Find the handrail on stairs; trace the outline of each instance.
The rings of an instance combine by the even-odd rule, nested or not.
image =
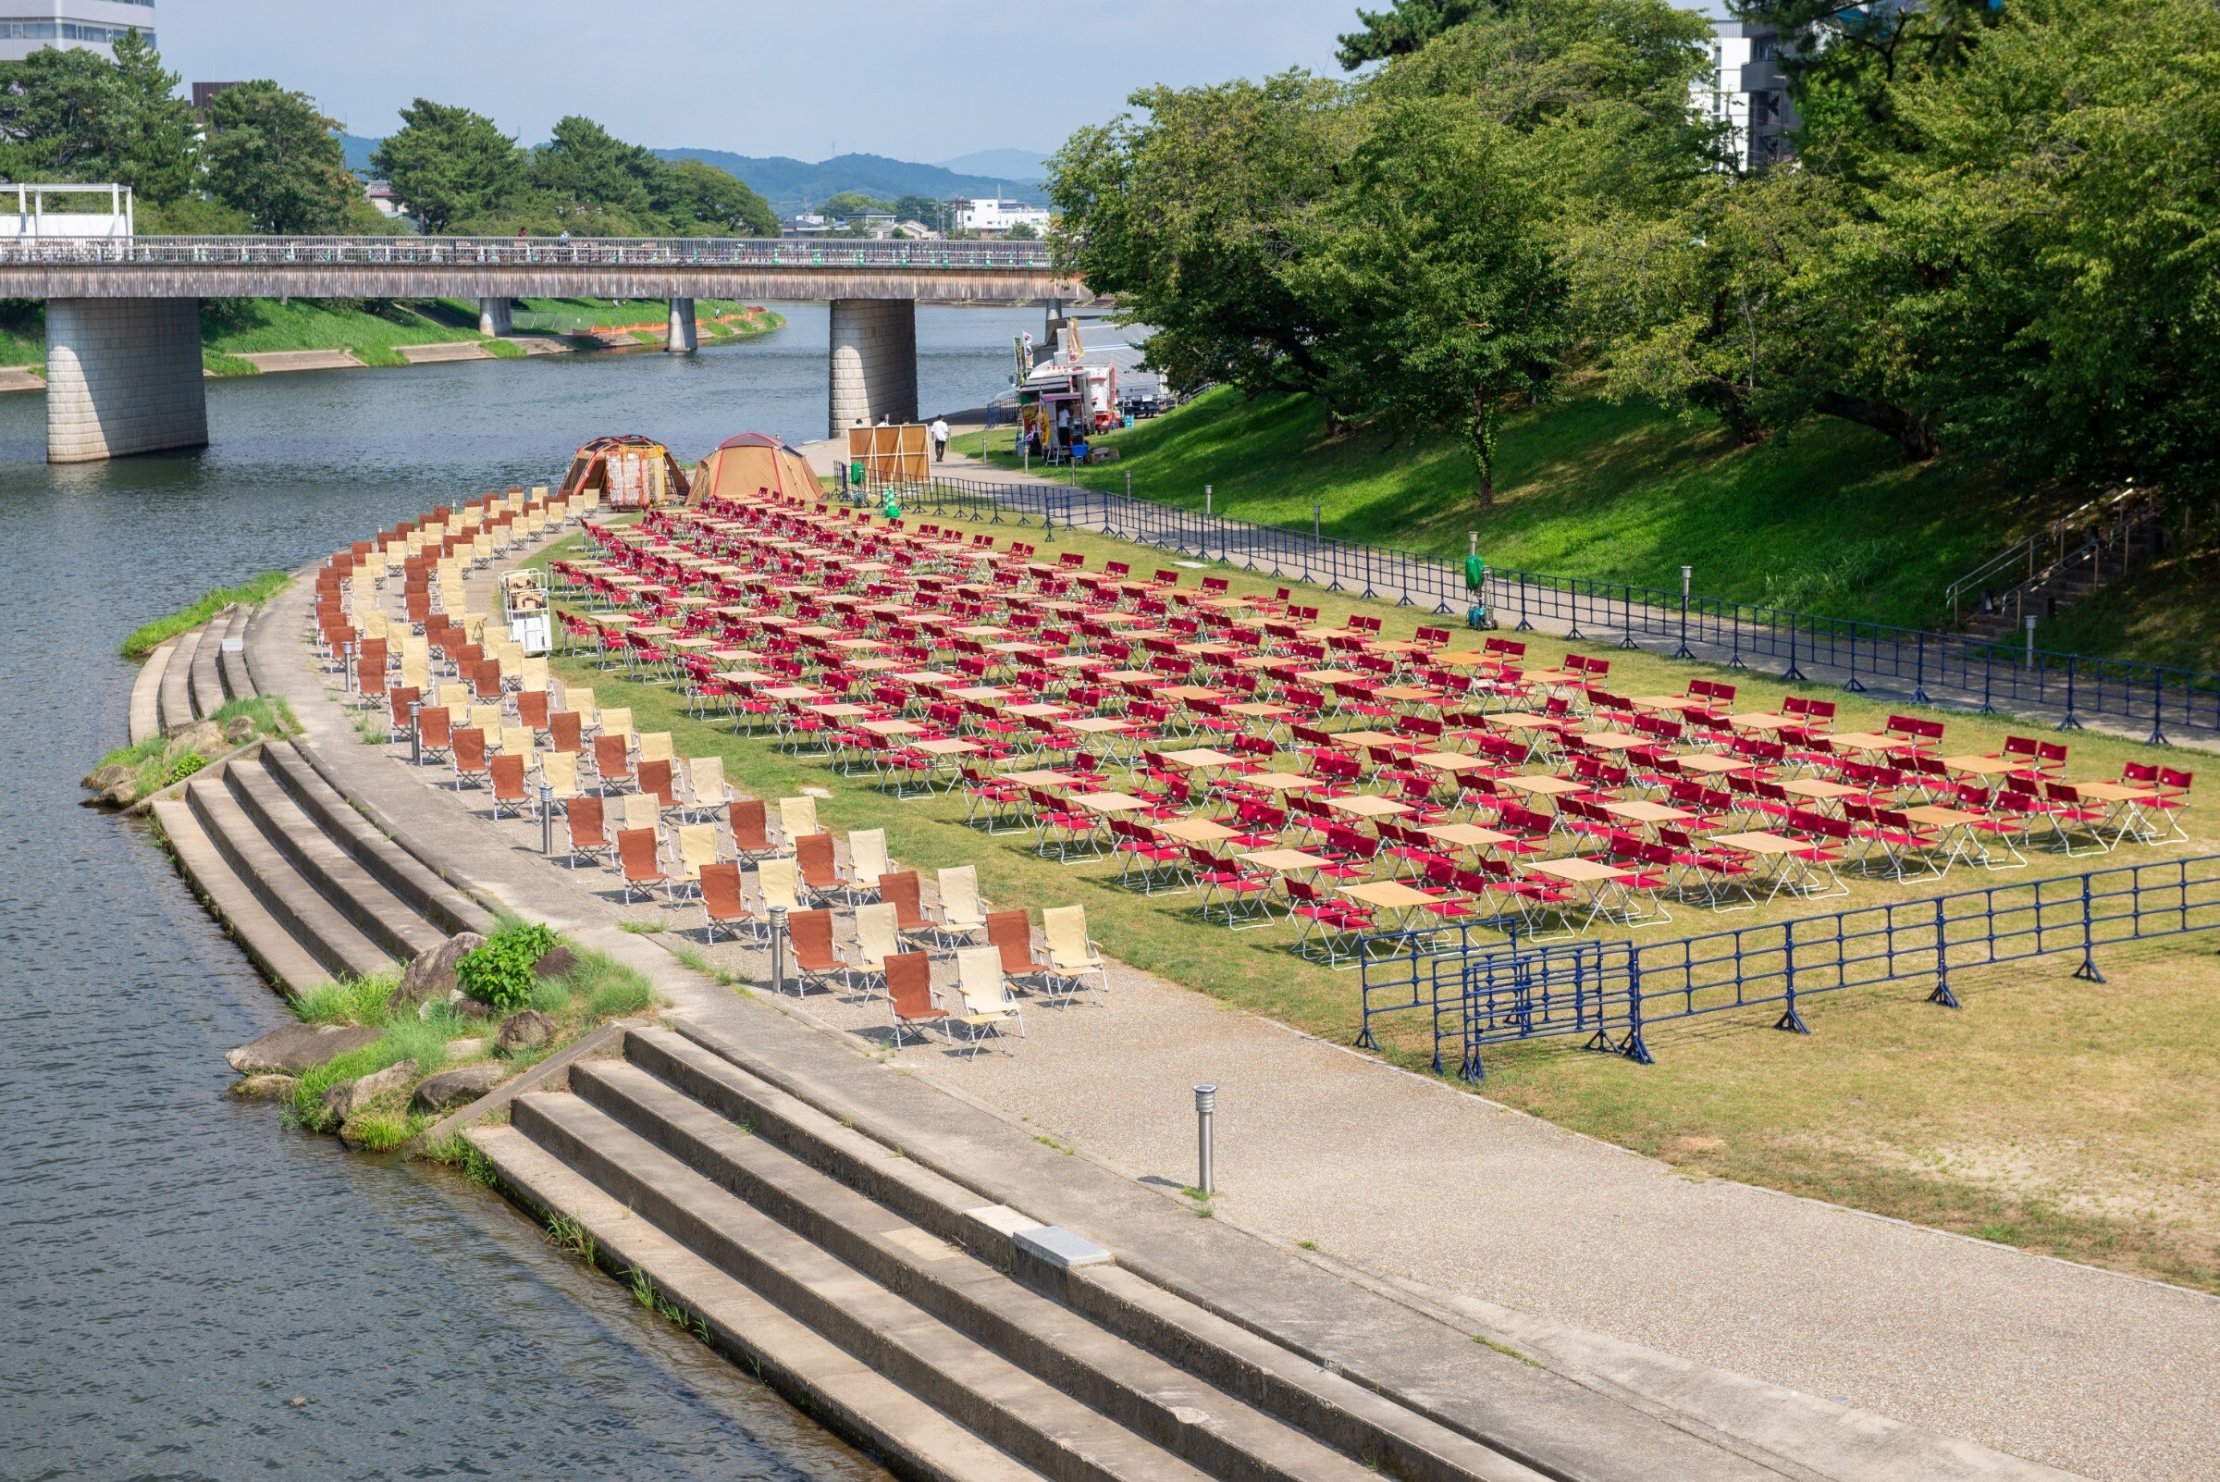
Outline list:
[[[1949,584],[1944,594],[1954,627],[1962,621],[1961,605],[1966,595],[2008,569],[2015,569],[2024,561],[2027,573],[1998,594],[1999,600],[2039,582],[2099,542],[2101,528],[2108,517],[2123,513],[2123,529],[2129,529],[2157,508],[2155,492],[2129,482],[2124,487],[2089,501],[2016,542]],[[2058,552],[2048,567],[2039,570],[2037,562],[2043,548],[2055,543]],[[2065,548],[2068,537],[2079,530],[2085,539],[2070,552]],[[2141,502],[2146,508],[2128,512],[2127,507]]]

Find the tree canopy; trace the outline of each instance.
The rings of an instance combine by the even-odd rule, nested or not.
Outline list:
[[[204,150],[211,193],[244,214],[256,230],[270,233],[320,235],[340,232],[368,211],[360,180],[346,168],[334,121],[323,116],[307,94],[285,90],[269,79],[241,83],[217,95],[207,110],[208,137]]]

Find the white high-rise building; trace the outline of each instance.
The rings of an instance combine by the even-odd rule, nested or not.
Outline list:
[[[1720,18],[1713,21],[1712,77],[1696,83],[1693,103],[1701,116],[1726,126],[1740,168],[1759,171],[1791,152],[1788,137],[1800,122],[1788,95],[1781,63],[1783,42],[1773,27]]]
[[[80,48],[111,54],[113,43],[135,28],[152,44],[155,40],[154,0],[0,0],[0,62],[22,60],[34,51],[47,47]]]

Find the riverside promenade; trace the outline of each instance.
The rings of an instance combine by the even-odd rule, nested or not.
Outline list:
[[[1623,1415],[1651,1417],[1714,1453],[1713,1464],[1655,1475],[1737,1475],[1736,1457],[1778,1476],[2052,1476],[1983,1447],[2095,1477],[2217,1476],[2208,1403],[2220,1375],[2220,1303],[2193,1293],[1731,1183],[1692,1180],[1661,1164],[1556,1128],[1113,963],[1107,1007],[1036,1008],[1015,1055],[959,1059],[937,1042],[886,1053],[882,1012],[821,995],[802,1001],[742,996],[683,969],[657,936],[627,933],[622,925],[695,926],[697,911],[616,904],[606,875],[542,859],[537,822],[491,821],[477,796],[447,788],[446,768],[410,768],[404,749],[362,745],[310,666],[299,639],[304,593],[296,588],[257,623],[249,647],[260,686],[289,698],[338,785],[374,819],[480,900],[544,920],[647,971],[678,1015],[735,1040],[764,1044],[852,1083],[903,1081],[945,1094],[948,1125],[918,1127],[908,1146],[959,1159],[988,1152],[1008,1162],[1025,1206],[1110,1244],[1155,1239],[1153,1218],[1181,1212],[1176,1190],[1192,1178],[1192,1084],[1219,1085],[1219,1182],[1214,1240],[1247,1232],[1263,1243],[1255,1262],[1281,1272],[1295,1264],[1516,1350]],[[768,976],[761,954],[729,944],[706,954],[713,965],[758,984]],[[1076,1159],[1055,1177],[1062,1146]]]

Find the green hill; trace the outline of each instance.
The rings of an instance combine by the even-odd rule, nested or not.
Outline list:
[[[1106,440],[1121,450],[1122,462],[1081,471],[1083,484],[1122,490],[1129,473],[1135,495],[1199,510],[1208,482],[1219,514],[1307,529],[1316,502],[1325,533],[1460,558],[1473,530],[1492,565],[1677,589],[1681,564],[1693,565],[1697,591],[1831,614],[1922,625],[1939,620],[1945,586],[2044,515],[2050,501],[2009,490],[1948,459],[1909,466],[1888,440],[1858,427],[1821,423],[1758,447],[1736,447],[1709,423],[1584,395],[1509,420],[1502,436],[1496,506],[1478,509],[1468,460],[1450,438],[1402,440],[1362,431],[1329,438],[1315,402],[1299,395],[1250,399],[1224,388]]]

